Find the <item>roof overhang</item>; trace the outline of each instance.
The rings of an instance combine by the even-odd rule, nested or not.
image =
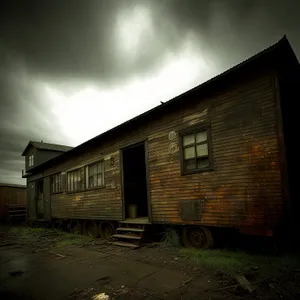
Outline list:
[[[5,187],[20,188],[26,188],[26,185],[15,184],[5,183],[0,183],[0,187]]]

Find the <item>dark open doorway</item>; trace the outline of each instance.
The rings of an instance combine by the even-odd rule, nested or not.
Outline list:
[[[129,213],[130,208],[134,207],[136,209],[136,213],[135,217],[141,218],[142,217],[148,217],[148,210],[147,187],[146,167],[145,150],[145,143],[140,143],[133,146],[127,148],[122,151],[123,167],[123,184],[124,194],[125,214],[125,218],[129,218],[133,216]]]

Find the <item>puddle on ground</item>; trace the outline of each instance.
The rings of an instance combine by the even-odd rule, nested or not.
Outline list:
[[[12,274],[16,273],[17,272],[22,272],[24,273],[27,269],[28,271],[29,264],[28,259],[24,257],[20,257],[22,258],[17,258],[10,261],[6,263],[6,267],[9,271],[10,275],[12,272]],[[11,275],[13,276],[15,275]]]
[[[15,292],[9,291],[0,291],[0,299],[11,300],[34,300],[34,298],[26,295],[24,294],[19,294]]]

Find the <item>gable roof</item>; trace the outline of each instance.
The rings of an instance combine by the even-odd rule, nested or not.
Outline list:
[[[44,150],[60,152],[64,153],[74,148],[69,146],[63,145],[46,143],[42,142],[30,141],[24,150],[22,154],[23,157],[27,151],[30,147],[34,147],[39,150]]]
[[[246,60],[238,64],[224,72],[176,97],[133,118],[77,146],[71,150],[31,169],[31,172],[35,172],[52,164],[64,159],[67,155],[76,153],[76,152],[81,150],[85,147],[97,143],[99,144],[105,138],[128,126],[132,126],[136,124],[140,121],[155,116],[155,114],[167,112],[174,106],[186,101],[189,96],[197,94],[204,97],[206,92],[218,90],[220,87],[230,83],[234,78],[238,78],[242,72],[249,71],[258,68],[260,69],[275,65],[278,66],[287,64],[295,66],[295,69],[300,70],[300,66],[296,56],[285,34],[278,42]]]

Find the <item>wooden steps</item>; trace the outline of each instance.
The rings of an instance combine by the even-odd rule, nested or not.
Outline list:
[[[112,236],[114,240],[113,244],[119,246],[134,248],[136,248],[140,247],[141,242],[144,236],[145,228],[146,224],[150,224],[148,220],[149,219],[145,220],[145,218],[138,218],[134,220],[132,219],[119,222],[119,226],[117,229],[117,233]]]
[[[141,236],[137,236],[128,234],[129,235],[125,234],[115,234],[111,237],[116,238],[131,239],[139,239],[143,238]]]
[[[130,218],[132,219],[127,219],[123,221],[119,221],[120,224],[150,224],[150,222],[148,218]]]
[[[126,242],[116,241],[111,244],[113,244],[119,246],[133,248],[138,248],[141,246],[136,244]]]
[[[119,231],[123,231],[132,232],[144,232],[144,229],[140,228],[134,228],[124,227],[120,227],[116,229]]]

